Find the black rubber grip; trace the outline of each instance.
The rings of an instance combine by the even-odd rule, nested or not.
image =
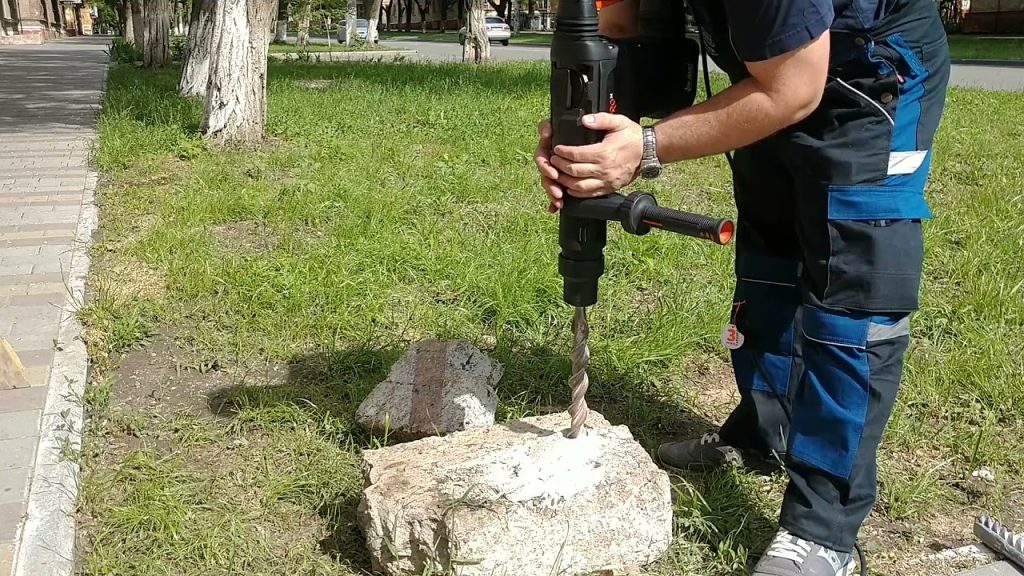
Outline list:
[[[728,219],[716,219],[705,216],[667,208],[655,205],[645,206],[641,218],[642,222],[654,228],[670,231],[685,235],[704,239],[720,245],[726,245],[731,241],[734,230],[733,222]]]

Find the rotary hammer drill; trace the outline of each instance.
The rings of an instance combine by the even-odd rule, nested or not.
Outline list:
[[[601,112],[619,113],[637,121],[644,117],[659,118],[691,105],[696,97],[698,45],[675,30],[674,34],[652,35],[622,40],[612,40],[599,34],[596,0],[560,0],[551,49],[550,114],[553,145],[581,146],[600,142],[604,134],[583,127],[583,115]],[[575,340],[571,356],[572,372],[569,382],[572,390],[570,439],[579,436],[589,412],[584,398],[590,382],[586,372],[589,362],[587,307],[597,303],[599,279],[604,271],[603,251],[607,240],[607,222],[616,221],[630,234],[645,235],[653,228],[704,239],[722,245],[730,243],[734,231],[733,222],[661,207],[650,193],[637,192],[625,197],[618,193],[596,198],[580,199],[565,195],[559,215],[559,272],[563,279],[563,299],[576,308],[573,323]]]

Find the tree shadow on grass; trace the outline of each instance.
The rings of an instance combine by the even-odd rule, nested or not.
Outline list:
[[[253,407],[272,411],[276,408],[313,409],[331,415],[330,419],[340,442],[351,442],[357,449],[377,448],[382,441],[355,425],[355,413],[360,403],[382,379],[406,348],[361,346],[349,349],[299,355],[290,361],[281,380],[262,386],[240,386],[223,390],[210,399],[210,410],[220,417],[232,418]],[[638,381],[636,376],[599,365],[592,365],[589,404],[612,424],[628,426],[640,443],[653,454],[660,442],[668,438],[689,437],[714,429],[714,424],[675,400],[659,393],[651,383]],[[505,423],[530,415],[564,411],[570,398],[567,380],[570,364],[564,353],[545,346],[514,348],[500,347],[489,354],[504,365],[504,374],[496,389],[500,400],[498,420]],[[746,487],[732,474],[716,474],[706,482],[700,476],[686,474],[679,476],[699,489],[713,485],[715,491],[706,511],[716,528],[713,534],[696,535],[713,539],[715,533],[749,547],[761,544],[762,532],[774,522],[764,515]],[[329,535],[319,543],[322,552],[355,569],[368,571],[371,566],[357,518],[358,494],[349,489],[331,498],[317,511],[327,525]],[[728,517],[737,510],[745,514],[744,518]]]

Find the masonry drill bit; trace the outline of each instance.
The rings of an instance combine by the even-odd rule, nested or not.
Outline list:
[[[975,522],[974,533],[987,546],[1019,567],[1024,569],[1024,534],[1016,534],[990,517],[982,516]]]
[[[572,373],[569,380],[571,391],[571,402],[569,408],[571,419],[571,425],[568,437],[575,438],[579,436],[589,416],[589,410],[585,397],[587,391],[589,387],[589,378],[587,373],[590,357],[588,344],[589,328],[585,307],[576,307],[573,320],[574,345],[570,356],[572,365]]]

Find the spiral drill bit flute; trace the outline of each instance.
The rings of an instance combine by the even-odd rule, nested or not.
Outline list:
[[[667,50],[656,41],[639,40],[613,41],[599,35],[595,0],[561,0],[551,47],[551,101],[552,145],[580,146],[600,142],[604,134],[582,126],[583,115],[601,112],[622,113],[638,121],[641,115],[651,117],[685,107],[694,100],[696,77],[695,59],[675,58],[680,53]],[[586,308],[597,303],[599,278],[604,272],[603,250],[607,240],[607,221],[618,221],[628,233],[645,235],[652,227],[708,240],[723,245],[730,241],[733,233],[733,222],[659,207],[652,194],[634,193],[628,196],[612,194],[598,198],[578,199],[566,195],[559,217],[559,271],[564,280],[563,299],[576,308],[573,321],[574,343],[571,355],[572,370],[569,438],[577,438],[585,426],[589,412],[585,397],[589,386],[589,331]],[[631,79],[629,85],[613,86],[615,77]],[[637,86],[641,76],[645,77],[643,89]]]

